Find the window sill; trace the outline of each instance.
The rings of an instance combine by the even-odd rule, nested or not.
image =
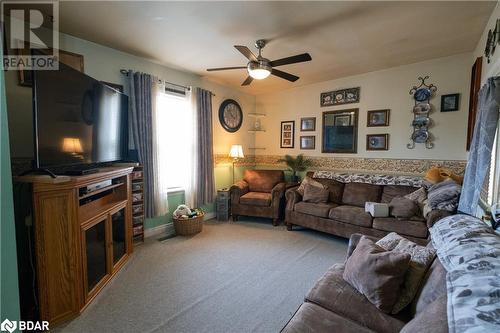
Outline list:
[[[175,188],[171,188],[167,189],[167,194],[172,194],[183,193],[186,191],[182,188],[178,187],[173,187]]]

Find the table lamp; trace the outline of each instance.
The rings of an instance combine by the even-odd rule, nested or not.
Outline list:
[[[243,150],[241,145],[232,145],[229,153],[229,157],[233,158],[232,167],[233,167],[232,172],[232,182],[234,185],[234,170],[236,161],[240,158],[244,158]]]
[[[83,153],[81,142],[79,138],[73,138],[67,137],[63,139],[63,146],[62,148],[63,152],[68,153],[74,156],[75,157],[79,158],[82,156],[79,154]]]

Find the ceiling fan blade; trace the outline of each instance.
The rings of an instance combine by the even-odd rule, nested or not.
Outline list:
[[[311,56],[307,53],[297,55],[288,57],[276,60],[270,62],[270,65],[273,67],[302,62],[310,61],[312,60]]]
[[[248,47],[239,45],[235,45],[233,46],[249,60],[252,61],[257,61],[257,58]]]
[[[246,80],[240,85],[245,86],[246,86],[250,84],[253,80],[254,79],[250,76],[248,76]]]
[[[241,69],[245,69],[248,67],[244,66],[238,66],[234,67],[230,67],[216,68],[210,68],[206,70],[208,71],[217,71],[226,70]]]
[[[273,68],[271,72],[271,74],[279,77],[289,81],[294,82],[299,79],[299,77],[279,70]]]

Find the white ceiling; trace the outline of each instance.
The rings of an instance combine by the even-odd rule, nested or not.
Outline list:
[[[343,1],[329,2],[185,2],[70,1],[60,3],[61,30],[69,34],[159,62],[171,67],[195,73],[251,94],[282,90],[296,86],[338,78],[470,51],[474,49],[496,2],[461,1],[427,2],[423,1],[373,2]],[[309,51],[313,60],[305,63],[283,66],[278,69],[300,76],[299,80],[293,83],[274,77],[255,82],[246,87],[239,86],[247,76],[245,69],[220,72],[205,72],[206,67],[246,66],[246,59],[232,47],[236,44],[245,45],[255,51],[253,44],[259,38],[269,39],[269,43],[262,54],[272,60]]]

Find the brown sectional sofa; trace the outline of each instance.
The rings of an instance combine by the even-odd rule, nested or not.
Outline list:
[[[282,330],[283,333],[315,332],[340,332],[347,333],[356,332],[409,333],[432,332],[436,333],[448,332],[447,317],[446,270],[436,256],[428,271],[413,302],[397,315],[390,315],[382,312],[343,279],[344,264],[337,264],[331,267],[307,294],[304,302]],[[352,254],[362,235],[354,234],[350,239],[346,259]],[[368,237],[376,241],[376,238]]]
[[[329,201],[325,203],[311,203],[302,201],[302,196],[296,191],[298,187],[287,189],[286,194],[285,223],[290,231],[295,224],[301,226],[348,238],[355,233],[359,233],[376,237],[382,237],[391,232],[396,232],[417,243],[427,244],[428,228],[440,219],[452,213],[442,210],[435,210],[430,212],[426,219],[419,217],[403,220],[392,217],[384,217],[374,218],[364,210],[365,202],[374,202],[389,203],[394,197],[406,195],[418,189],[417,187],[398,185],[377,185],[362,183],[344,183],[331,179],[313,178],[329,188]],[[314,173],[310,172],[308,176],[312,177]]]

